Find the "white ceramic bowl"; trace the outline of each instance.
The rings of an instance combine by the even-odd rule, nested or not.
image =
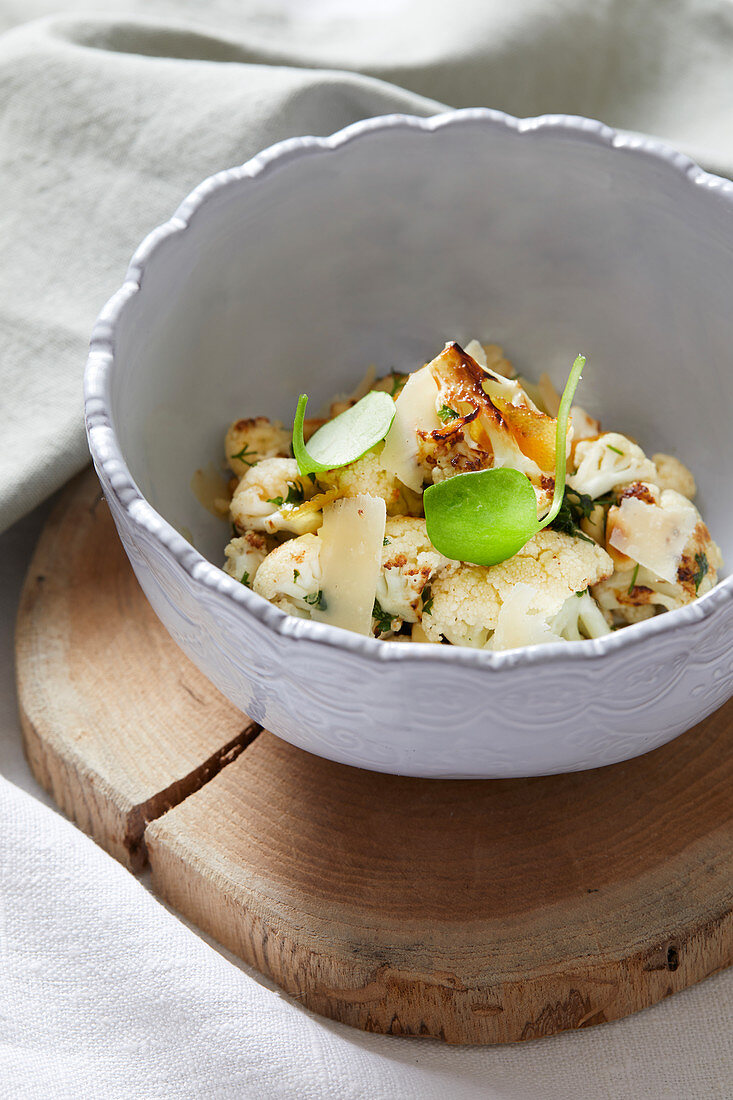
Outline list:
[[[494,653],[449,647],[389,644],[287,616],[219,570],[228,529],[202,509],[189,488],[192,472],[220,456],[224,429],[233,417],[264,414],[290,421],[299,391],[309,392],[313,407],[354,383],[368,363],[413,370],[449,340],[477,337],[503,344],[519,367],[531,374],[547,368],[560,386],[577,351],[588,357],[580,402],[605,422],[640,439],[646,450],[677,453],[696,472],[700,507],[728,562],[733,558],[733,515],[729,481],[733,467],[733,184],[705,173],[686,158],[651,142],[618,134],[596,122],[565,116],[518,120],[481,108],[424,119],[396,116],[367,120],[326,139],[292,139],[202,183],[136,251],[124,283],[95,324],[86,375],[86,414],[91,453],[125,547],[150,603],[177,643],[230,700],[272,731],[306,750],[352,765],[417,776],[510,777],[582,769],[630,758],[668,741],[722,704],[733,692],[733,578],[692,605],[594,641]]]

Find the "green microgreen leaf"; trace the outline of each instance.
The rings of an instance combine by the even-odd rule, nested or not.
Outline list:
[[[454,410],[446,405],[443,405],[440,410],[438,410],[437,414],[440,420],[445,424],[452,420],[459,418],[459,414]]]
[[[283,506],[284,501],[282,496],[278,496],[274,498],[268,498],[266,502],[272,504],[279,508]]]
[[[303,426],[308,397],[302,394],[299,399],[293,429],[293,450],[301,475],[316,474],[345,466],[355,461],[386,437],[395,415],[395,405],[389,394],[379,391],[371,391],[353,406],[326,423],[314,433],[306,447],[303,435]]]
[[[556,424],[555,471],[555,484],[553,500],[550,510],[539,525],[539,529],[546,527],[553,521],[561,506],[565,489],[567,428],[571,404],[586,361],[585,356],[579,355],[575,360],[563,392],[558,413]]]
[[[428,538],[438,551],[450,559],[488,566],[496,564],[516,554],[538,529],[536,496],[530,480],[523,473],[511,468],[495,468],[476,472],[463,473],[428,487],[423,496]]]
[[[451,559],[486,566],[497,564],[515,555],[532,536],[555,520],[563,503],[565,491],[567,428],[570,408],[585,362],[584,356],[578,356],[573,365],[561,399],[556,428],[555,485],[551,508],[541,522],[537,521],[537,504],[534,489],[526,475],[512,468],[502,467],[460,474],[428,487],[423,497],[428,537],[437,550]]]
[[[695,584],[695,593],[697,594],[702,581],[709,571],[709,565],[705,552],[695,554],[695,561],[698,567],[697,571],[692,578]]]

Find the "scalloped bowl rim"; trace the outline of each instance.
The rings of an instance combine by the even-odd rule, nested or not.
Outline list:
[[[165,239],[184,232],[211,195],[241,180],[258,181],[274,169],[303,157],[329,153],[378,130],[405,129],[429,133],[449,126],[477,123],[511,131],[524,138],[540,133],[556,132],[575,139],[655,159],[696,187],[733,204],[733,182],[706,172],[689,157],[656,140],[615,130],[596,120],[567,115],[546,115],[521,119],[490,108],[468,108],[426,117],[398,114],[379,116],[357,122],[327,137],[295,137],[274,144],[240,166],[225,169],[205,179],[181,203],[171,218],[148,233],[133,255],[122,286],[106,303],[94,324],[84,378],[85,419],[90,451],[107,487],[133,526],[145,529],[193,580],[220,594],[275,633],[349,651],[369,661],[438,661],[484,669],[508,668],[562,660],[598,659],[621,648],[635,647],[656,636],[685,628],[712,616],[733,597],[733,575],[722,580],[712,590],[693,603],[594,640],[575,641],[560,645],[549,643],[498,652],[426,644],[396,645],[287,614],[240,584],[200,554],[143,496],[126,465],[112,424],[111,407],[111,383],[115,368],[114,331],[142,286],[146,265]]]

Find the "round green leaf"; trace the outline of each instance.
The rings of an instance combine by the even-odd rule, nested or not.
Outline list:
[[[315,474],[348,465],[361,457],[387,435],[395,415],[395,403],[388,393],[372,390],[353,406],[326,423],[313,434],[306,447],[303,436],[303,426],[308,398],[302,394],[299,399],[293,429],[293,450],[301,475]]]
[[[538,530],[536,494],[527,476],[512,468],[494,468],[487,470],[460,474],[427,488],[424,493],[424,507],[428,537],[435,548],[449,559],[485,566],[494,565],[515,555]]]

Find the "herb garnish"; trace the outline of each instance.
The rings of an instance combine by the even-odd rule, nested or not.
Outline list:
[[[239,460],[251,467],[257,464],[258,459],[254,457],[254,461],[250,461],[247,456],[254,456],[258,453],[254,450],[250,450],[245,444],[237,454],[233,454],[228,457],[233,460]]]
[[[280,509],[284,505],[297,505],[303,503],[304,499],[304,491],[302,487],[295,483],[288,483],[288,492],[286,497],[278,496],[274,498],[270,498],[266,501],[274,505]]]
[[[378,600],[375,598],[373,609],[372,616],[376,621],[377,628],[379,633],[387,633],[391,631],[392,627],[393,616],[383,610]]]
[[[698,594],[699,587],[702,581],[709,571],[709,565],[705,552],[695,553],[695,561],[698,567],[697,571],[693,575],[692,579],[695,584],[695,593]]]
[[[427,487],[423,496],[428,537],[435,548],[451,559],[489,567],[512,557],[539,531],[553,522],[562,505],[565,488],[567,429],[570,406],[585,363],[584,356],[577,356],[562,395],[556,423],[555,456],[555,485],[552,504],[544,518],[538,522],[535,491],[528,477],[516,469],[501,467],[460,474]]]
[[[402,374],[393,370],[390,372],[393,379],[393,384],[389,395],[392,399],[396,399],[398,391],[402,389],[408,376],[407,374]]]
[[[636,582],[640,566],[639,563],[637,563],[634,570],[628,590],[628,594],[631,595],[636,587]]]
[[[316,593],[312,593],[304,597],[304,601],[318,610],[324,611],[327,607],[327,603],[323,596],[323,592],[320,588]]]
[[[608,444],[606,444],[607,448],[619,455],[623,456],[624,452],[618,448],[612,445]]]
[[[370,391],[360,401],[320,427],[310,439],[307,448],[304,440],[303,427],[308,397],[304,394],[299,397],[293,428],[293,451],[301,475],[314,474],[342,467],[355,461],[386,437],[395,415],[395,404],[390,395],[381,391]]]
[[[248,571],[244,571],[242,576],[240,579],[240,583],[248,587],[249,587],[249,583],[250,575]]]
[[[293,571],[293,582],[297,581],[300,575],[300,574],[299,570],[295,569]]]
[[[580,494],[566,485],[561,505],[555,518],[550,525],[553,530],[570,535],[591,543],[594,541],[581,530],[580,523],[582,519],[589,519],[597,502],[587,494]]]
[[[422,596],[423,606],[422,611],[423,615],[428,614],[432,614],[433,598],[430,583],[424,586],[421,594]]]
[[[445,424],[452,420],[459,418],[459,414],[447,405],[443,405],[440,410],[438,410],[437,414],[440,420]]]
[[[383,546],[385,547],[389,545],[390,545],[390,540],[386,535],[383,539]]]

